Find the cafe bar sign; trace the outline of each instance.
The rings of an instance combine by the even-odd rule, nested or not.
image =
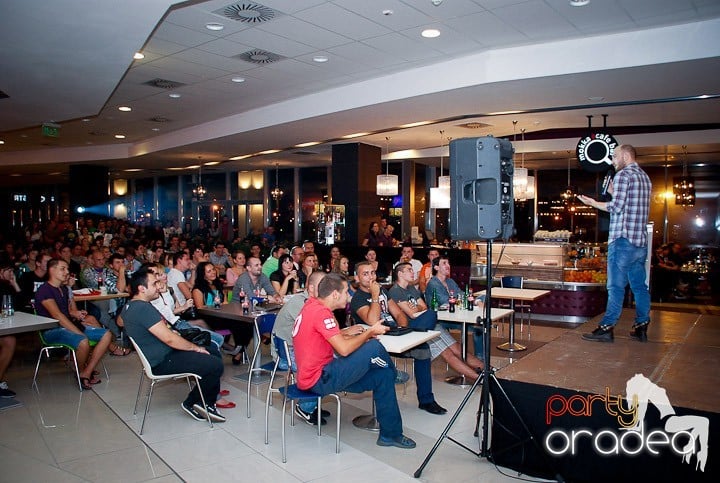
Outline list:
[[[596,132],[582,138],[579,141],[576,148],[576,154],[582,169],[589,172],[603,172],[608,170],[612,165],[611,160],[615,149],[619,144],[615,138],[609,134],[601,132]]]

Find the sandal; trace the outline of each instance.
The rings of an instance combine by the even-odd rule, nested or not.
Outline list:
[[[93,389],[92,385],[98,384],[102,381],[101,380],[96,378],[93,376],[92,378],[82,377],[80,379],[83,390],[89,390]]]
[[[109,348],[109,354],[112,356],[126,356],[130,353],[130,349],[129,348],[125,348],[118,345],[114,345],[116,346],[113,348]]]

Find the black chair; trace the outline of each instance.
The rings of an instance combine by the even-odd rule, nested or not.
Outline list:
[[[527,313],[528,339],[530,335],[531,317],[531,311],[532,307],[529,303],[517,302],[514,305],[515,310],[520,313],[520,331],[522,334],[523,328],[523,321]],[[523,276],[503,276],[501,279],[501,287],[506,288],[515,288],[522,289],[524,280]],[[505,307],[510,307],[509,302]]]

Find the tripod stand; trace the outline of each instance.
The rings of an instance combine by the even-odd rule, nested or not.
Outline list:
[[[498,381],[490,364],[491,325],[492,283],[494,274],[492,268],[492,239],[487,239],[487,286],[485,304],[485,314],[484,319],[480,316],[476,319],[477,324],[482,324],[483,340],[483,357],[485,364],[482,373],[472,385],[436,442],[418,469],[414,472],[414,477],[419,478],[422,472],[442,442],[446,438],[477,456],[487,458],[490,462],[492,456],[488,446],[490,407],[490,383],[494,382],[499,391],[520,423],[528,438],[535,446],[551,468],[555,467],[548,459],[546,454],[531,432],[507,394]],[[481,396],[477,413],[475,435],[478,436],[478,426],[482,416],[482,427],[481,446],[479,452],[448,436],[449,431],[472,396],[475,389],[481,384]],[[564,481],[561,475],[555,474],[558,482]]]

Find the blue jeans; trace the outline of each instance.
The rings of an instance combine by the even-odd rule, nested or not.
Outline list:
[[[344,391],[356,393],[372,390],[377,419],[380,426],[380,436],[384,438],[395,438],[402,435],[402,420],[396,397],[395,382],[395,369],[390,356],[378,340],[372,339],[348,356],[335,358],[323,368],[322,376],[310,390],[323,395],[335,392]]]
[[[318,405],[316,400],[312,400],[308,401],[304,401],[297,404],[304,412],[309,413],[315,412]],[[292,362],[292,371],[297,375],[297,367],[295,362],[294,349],[292,345],[287,345],[290,352],[289,356]],[[278,365],[278,370],[288,370],[288,363],[286,359],[279,354],[278,353],[278,357],[280,361]]]
[[[608,297],[605,315],[599,325],[610,329],[615,326],[621,314],[625,292],[625,288],[629,282],[635,300],[636,310],[635,325],[647,324],[650,320],[650,296],[646,279],[645,263],[647,256],[647,247],[637,247],[633,245],[626,238],[618,238],[608,246],[607,285]]]
[[[76,350],[81,342],[86,339],[93,342],[99,342],[108,329],[85,326],[83,334],[78,334],[62,327],[50,329],[43,332],[43,339],[49,344],[62,344],[70,346]]]

